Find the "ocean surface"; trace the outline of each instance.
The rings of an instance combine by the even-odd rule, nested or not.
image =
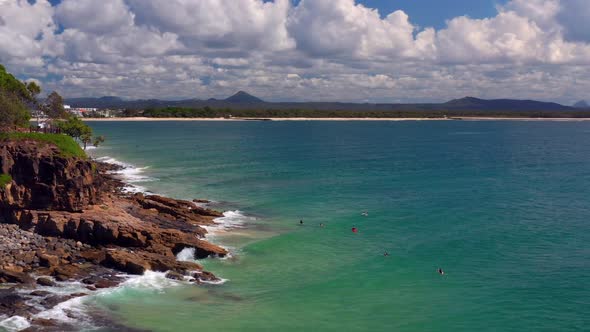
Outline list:
[[[154,273],[128,281],[123,287],[80,301],[84,310],[104,312],[129,327],[153,331],[581,331],[590,329],[590,122],[431,121],[411,122],[92,122],[95,133],[107,136],[105,144],[92,152],[95,157],[133,165],[123,174],[138,189],[183,199],[204,198],[215,200],[214,207],[228,212],[218,228],[212,230],[210,239],[232,249],[232,258],[204,260],[204,266],[226,281],[219,285],[193,286],[163,279],[162,274]]]

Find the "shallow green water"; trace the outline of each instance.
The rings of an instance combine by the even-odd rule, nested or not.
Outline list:
[[[157,289],[129,287],[91,300],[91,304],[106,309],[128,326],[156,331],[518,331],[571,331],[588,330],[590,306],[590,225],[590,123],[511,122],[131,122],[91,123],[97,133],[107,136],[107,143],[93,153],[98,156],[108,156],[144,168],[138,184],[157,193],[182,198],[207,198],[222,202],[218,207],[258,218],[230,234],[213,238],[236,251],[233,259],[205,261],[206,268],[228,280],[224,285],[199,287],[179,286]],[[435,272],[438,267],[445,269],[445,277]],[[357,235],[351,232],[353,225],[361,230]],[[360,216],[367,209],[369,217]],[[296,225],[301,218],[305,226]]]

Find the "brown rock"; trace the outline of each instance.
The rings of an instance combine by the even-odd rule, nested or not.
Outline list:
[[[84,276],[86,273],[79,267],[75,265],[63,265],[56,268],[53,273],[56,279],[60,281],[65,281],[76,278]]]
[[[108,267],[111,267],[127,273],[142,275],[145,271],[150,269],[151,265],[141,257],[122,250],[111,250],[106,253],[106,260],[102,263]]]
[[[27,274],[22,272],[18,272],[5,269],[0,269],[0,283],[11,283],[30,284],[34,284],[35,280]]]
[[[52,255],[45,253],[37,253],[37,255],[39,259],[40,264],[45,267],[51,268],[59,265],[60,263],[60,258],[54,255]]]
[[[95,264],[99,264],[106,259],[106,252],[103,250],[91,249],[80,253],[79,256],[82,258]]]
[[[56,146],[31,140],[21,140],[17,141],[0,141],[0,173],[10,174],[13,180],[9,189],[0,192],[0,207],[14,209],[50,210],[81,211],[88,205],[98,203],[100,196],[100,190],[103,186],[101,178],[95,176],[94,167],[91,161],[75,158],[68,158],[61,156]]]

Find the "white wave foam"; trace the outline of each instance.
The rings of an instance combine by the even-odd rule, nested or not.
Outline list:
[[[8,332],[19,331],[26,329],[31,326],[31,325],[26,318],[19,316],[14,316],[7,319],[0,321],[0,328],[2,328],[8,331]]]
[[[105,156],[95,159],[98,161],[111,164],[117,165],[122,167],[122,169],[115,171],[108,172],[111,174],[117,175],[128,185],[123,188],[124,191],[130,193],[149,193],[149,191],[144,187],[136,184],[139,183],[144,183],[149,182],[158,181],[158,179],[144,175],[144,171],[150,168],[148,167],[136,167],[133,165],[122,162],[116,159],[109,156]]]
[[[227,231],[233,229],[239,228],[243,228],[246,223],[252,222],[256,220],[256,218],[244,215],[241,211],[237,210],[233,211],[227,211],[223,213],[223,217],[221,217],[214,219],[215,225],[211,226],[204,226],[209,232],[222,231]]]
[[[167,288],[179,286],[183,284],[182,282],[166,278],[166,273],[162,272],[146,271],[143,275],[131,277],[116,288],[112,289],[112,291],[119,291],[127,289],[144,290],[150,290],[161,291]],[[104,294],[108,294],[108,291],[103,293]]]
[[[177,260],[179,261],[194,262],[195,260],[195,248],[185,248],[177,254]]]
[[[41,312],[35,316],[36,318],[51,319],[64,323],[70,324],[74,324],[79,327],[88,328],[94,327],[91,323],[91,317],[86,312],[87,307],[84,302],[88,296],[84,296],[71,299],[67,301],[60,303],[52,309]]]

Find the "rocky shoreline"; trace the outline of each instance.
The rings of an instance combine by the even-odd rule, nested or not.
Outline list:
[[[85,159],[61,156],[58,147],[30,140],[0,142],[0,173],[10,175],[11,181],[0,188],[0,321],[13,317],[28,320],[31,331],[60,331],[77,329],[56,320],[39,318],[37,314],[74,298],[89,295],[100,289],[115,287],[125,280],[121,273],[140,275],[147,271],[167,272],[167,278],[198,284],[219,280],[196,263],[178,261],[175,256],[184,249],[193,247],[196,259],[212,256],[222,257],[228,255],[228,250],[203,240],[207,231],[203,226],[214,225],[214,219],[223,216],[219,212],[200,207],[194,202],[153,195],[129,194],[123,189],[125,184],[113,174],[122,166],[102,163]],[[57,294],[43,289],[57,287],[66,282],[78,282],[84,285],[84,292]]]

